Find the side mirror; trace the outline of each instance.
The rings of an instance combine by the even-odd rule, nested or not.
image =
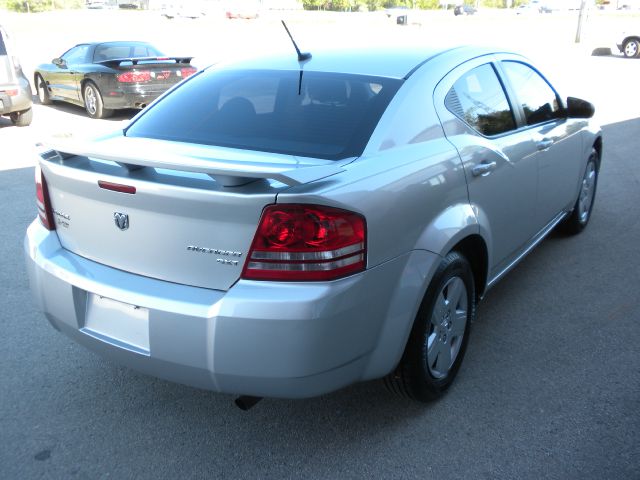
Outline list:
[[[61,68],[66,68],[66,61],[61,58],[54,58],[52,61],[53,64]]]
[[[590,102],[578,98],[572,97],[567,97],[567,116],[570,118],[590,118],[594,116],[595,110],[594,105]]]

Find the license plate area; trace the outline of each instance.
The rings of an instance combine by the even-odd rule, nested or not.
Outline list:
[[[105,297],[89,293],[87,300],[87,306],[84,327],[80,330],[84,333],[100,340],[130,351],[149,356],[149,313],[148,309],[124,303]]]

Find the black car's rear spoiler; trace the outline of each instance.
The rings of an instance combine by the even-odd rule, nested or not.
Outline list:
[[[113,68],[121,66],[135,66],[141,63],[146,65],[151,64],[164,64],[168,63],[183,64],[190,64],[193,57],[137,57],[133,58],[120,58],[93,62],[98,64]]]

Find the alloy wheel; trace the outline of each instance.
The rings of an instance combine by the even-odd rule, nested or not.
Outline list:
[[[581,223],[585,224],[588,220],[593,202],[595,191],[597,175],[596,167],[594,161],[590,160],[587,165],[585,173],[583,178],[582,183],[578,205],[579,213],[579,219]]]
[[[639,49],[639,42],[635,41],[632,40],[627,42],[624,47],[624,52],[625,56],[630,57],[634,57],[638,55]]]
[[[85,90],[85,103],[87,111],[92,115],[96,114],[97,108],[97,100],[96,93],[93,87],[89,86]]]
[[[456,276],[449,279],[437,296],[430,322],[427,338],[427,364],[429,371],[433,377],[438,379],[446,377],[454,363],[459,353],[465,331],[468,315],[468,293],[464,282],[461,278]]]

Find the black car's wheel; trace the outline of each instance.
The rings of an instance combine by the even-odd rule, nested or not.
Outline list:
[[[572,212],[560,225],[562,231],[571,235],[580,233],[587,225],[590,219],[595,199],[598,177],[599,173],[598,168],[598,155],[597,150],[593,149],[587,161],[580,187],[580,191]]]
[[[42,76],[37,74],[35,78],[35,83],[38,97],[39,101],[42,105],[48,105],[52,103],[47,85]]]
[[[385,378],[385,383],[391,391],[422,402],[434,400],[441,396],[453,382],[464,356],[468,341],[471,323],[475,315],[475,287],[471,267],[465,257],[456,252],[451,252],[442,261],[428,288],[414,323],[405,351],[398,367]]]
[[[627,39],[623,44],[623,52],[624,56],[628,58],[639,57],[640,55],[640,39]]]
[[[88,82],[84,85],[83,92],[83,96],[85,108],[90,117],[98,119],[106,118],[112,115],[113,111],[105,108],[103,102],[102,97],[98,88],[93,82]]]
[[[31,108],[21,112],[14,112],[10,114],[10,118],[12,123],[16,126],[20,127],[24,127],[30,125],[32,121],[33,116],[33,112]]]

